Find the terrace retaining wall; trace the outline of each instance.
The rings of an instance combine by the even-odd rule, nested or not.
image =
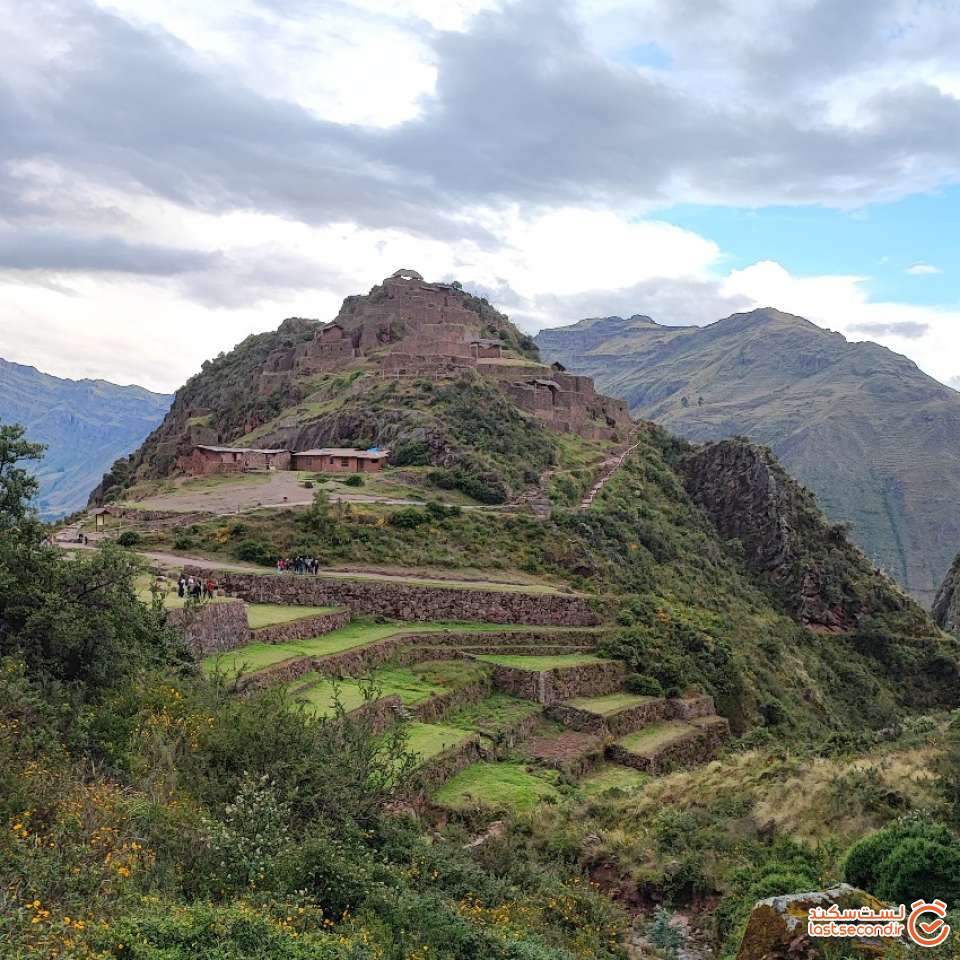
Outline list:
[[[351,614],[345,607],[337,611],[266,626],[253,630],[251,639],[256,642],[274,644],[312,638],[331,632],[344,626],[350,622]]]
[[[607,756],[611,761],[652,774],[666,773],[678,767],[702,762],[712,757],[729,735],[729,725],[725,718],[717,717],[697,718],[696,729],[659,749],[652,750],[647,753],[636,753],[618,744],[611,744],[607,749]]]
[[[430,722],[440,720],[466,706],[479,702],[489,696],[492,690],[492,686],[489,676],[469,682],[457,688],[432,696],[421,702],[410,706],[408,710],[421,722]]]
[[[183,570],[189,575],[213,578],[227,594],[252,602],[318,606],[331,605],[346,605],[356,612],[408,621],[441,620],[564,626],[597,626],[601,620],[586,598],[571,595],[423,585],[375,580],[355,580],[292,574],[258,575],[225,570],[186,566]]]
[[[202,602],[167,611],[167,624],[177,631],[197,657],[233,650],[249,642],[252,634],[247,621],[246,605],[240,601],[211,603]]]
[[[494,685],[502,691],[518,697],[550,705],[581,696],[596,696],[621,690],[626,670],[624,663],[619,661],[603,661],[598,663],[590,663],[538,671],[496,664],[493,671]]]
[[[608,715],[603,715],[562,703],[555,704],[547,708],[546,715],[573,729],[618,738],[660,721],[674,719],[689,720],[714,715],[715,709],[712,698],[706,695],[696,695],[691,697],[667,699],[655,698]]]
[[[422,763],[413,774],[408,793],[424,796],[441,785],[472,764],[484,759],[486,755],[479,738],[475,736],[445,750]]]

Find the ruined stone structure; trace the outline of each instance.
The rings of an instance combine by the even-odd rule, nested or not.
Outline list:
[[[272,376],[288,374],[304,375],[346,369],[353,361],[374,362],[378,375],[396,377],[443,377],[471,370],[501,382],[517,406],[560,430],[577,433],[589,439],[607,439],[631,426],[626,403],[596,393],[591,378],[568,375],[559,364],[550,367],[526,358],[509,348],[517,334],[506,317],[452,284],[425,282],[418,272],[405,269],[395,272],[365,296],[348,296],[334,321],[316,328],[313,338],[275,351],[266,361],[262,390],[273,390]]]
[[[195,445],[189,453],[178,457],[176,464],[177,470],[185,474],[203,476],[228,473],[238,473],[251,470],[288,470],[291,466],[291,451],[280,449],[267,449]]]

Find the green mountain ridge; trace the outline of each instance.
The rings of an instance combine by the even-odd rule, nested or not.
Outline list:
[[[84,505],[87,492],[114,460],[134,449],[161,420],[169,407],[172,396],[154,393],[136,385],[122,386],[101,380],[72,380],[45,374],[33,367],[10,362],[0,358],[0,421],[23,423],[32,440],[46,444],[45,456],[34,471],[41,485],[37,503],[41,516],[52,519],[73,512]]]
[[[691,440],[706,441],[741,435],[771,447],[790,473],[815,493],[824,512],[834,521],[848,523],[855,542],[914,596],[930,605],[960,542],[960,517],[954,508],[960,494],[960,394],[929,377],[906,358],[872,342],[853,343],[802,318],[768,308],[735,315],[703,327],[663,326],[643,316],[595,318],[566,327],[543,330],[535,337],[545,357],[595,378],[598,387],[627,401],[631,411]]]

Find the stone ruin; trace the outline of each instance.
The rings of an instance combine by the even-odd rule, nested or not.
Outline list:
[[[491,309],[478,314],[475,299],[453,284],[425,282],[415,270],[401,268],[365,296],[348,296],[335,320],[318,327],[310,340],[275,350],[267,359],[260,391],[270,394],[275,386],[274,377],[318,374],[342,369],[354,361],[373,362],[379,375],[387,377],[442,377],[470,371],[498,381],[517,406],[562,430],[600,441],[629,429],[630,419],[626,403],[596,393],[591,378],[568,374],[557,364],[552,368],[509,351],[512,328],[507,318]]]

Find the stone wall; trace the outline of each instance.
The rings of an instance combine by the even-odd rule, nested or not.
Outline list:
[[[601,695],[621,689],[625,673],[625,665],[619,661],[605,661],[540,671],[500,665],[494,665],[493,677],[495,686],[502,691],[518,697],[550,705],[576,697]]]
[[[485,677],[449,691],[435,695],[410,707],[409,711],[418,720],[424,722],[435,722],[465,707],[482,701],[492,693],[492,685],[489,677]]]
[[[681,766],[702,762],[712,757],[729,735],[728,721],[720,717],[700,718],[689,733],[649,753],[635,753],[618,744],[611,744],[607,749],[607,757],[614,762],[652,774],[666,773]]]
[[[249,642],[251,633],[247,620],[246,605],[240,601],[192,604],[184,608],[169,610],[167,614],[167,623],[179,633],[197,656],[204,656],[214,653],[232,650]]]
[[[263,575],[194,567],[184,567],[188,574],[212,577],[226,593],[248,601],[298,605],[346,605],[356,612],[407,621],[442,620],[565,626],[594,626],[599,624],[599,618],[586,598],[572,595],[433,586],[373,580],[355,580],[288,574]]]
[[[416,770],[407,789],[408,794],[424,796],[449,780],[464,769],[474,763],[484,759],[486,755],[478,737],[474,737],[452,747],[423,762]]]
[[[344,626],[351,621],[350,611],[344,608],[333,612],[262,627],[253,631],[251,639],[256,642],[273,644],[311,638],[331,632]]]
[[[619,738],[656,722],[674,719],[689,720],[713,715],[715,710],[712,698],[706,695],[675,699],[653,698],[612,714],[602,715],[560,703],[548,707],[545,712],[547,716],[575,730],[593,733],[608,737]]]

